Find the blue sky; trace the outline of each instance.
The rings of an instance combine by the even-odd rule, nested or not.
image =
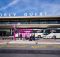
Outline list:
[[[18,16],[24,16],[24,12],[25,14],[26,12],[29,17],[29,13],[33,13],[33,15],[34,17],[36,12],[37,16],[41,15],[39,14],[42,13],[42,16],[56,16],[60,16],[60,0],[0,0],[0,15],[1,13],[3,17],[5,13],[6,13],[8,17],[8,14],[14,15],[12,14],[15,13],[17,17]],[[45,14],[46,12],[46,15]]]

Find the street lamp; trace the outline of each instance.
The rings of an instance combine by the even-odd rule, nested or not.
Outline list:
[[[16,40],[15,34],[16,28],[16,27],[17,26],[13,25],[14,33],[14,40]]]

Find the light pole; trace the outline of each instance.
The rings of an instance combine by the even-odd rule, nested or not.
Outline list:
[[[16,40],[15,34],[16,28],[16,27],[17,26],[13,25],[14,33],[14,40]]]

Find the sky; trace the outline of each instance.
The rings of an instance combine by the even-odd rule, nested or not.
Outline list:
[[[60,0],[0,0],[0,16],[60,16]]]

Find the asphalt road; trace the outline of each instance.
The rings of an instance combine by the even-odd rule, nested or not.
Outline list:
[[[60,54],[60,45],[58,44],[59,45],[55,44],[54,45],[52,44],[48,45],[46,44],[40,44],[42,45],[37,44],[33,45],[35,44],[31,45],[26,45],[22,44],[24,45],[18,44],[19,45],[14,44],[16,45],[5,45],[4,47],[4,44],[1,48],[0,46],[0,53],[14,53],[27,54],[53,54],[51,53],[56,54]]]
[[[16,45],[18,44],[12,45],[11,45],[7,44],[9,45],[4,45],[1,47],[0,45],[0,57],[60,57],[60,45],[55,45],[57,44],[53,45],[50,45],[52,44],[48,45],[46,44],[47,45],[43,44],[44,45],[40,44],[42,45],[37,44],[33,45],[35,44],[30,45],[22,44]]]
[[[7,44],[5,45],[0,45],[0,57],[60,57],[60,44]],[[55,40],[59,42],[60,42],[60,40]],[[52,41],[54,41],[53,39]],[[41,39],[41,41],[42,41],[42,40]],[[45,40],[44,39],[44,41],[45,41]]]
[[[0,54],[0,57],[60,57],[60,55],[50,54]]]
[[[22,49],[29,50],[60,50],[60,44],[7,44],[3,45],[0,45],[0,50],[3,49],[19,49],[24,50]]]

